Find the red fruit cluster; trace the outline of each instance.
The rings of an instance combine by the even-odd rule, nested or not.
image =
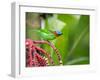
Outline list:
[[[26,67],[36,67],[43,66],[47,66],[47,62],[46,64],[47,61],[42,57],[44,56],[42,56],[37,52],[39,52],[36,47],[36,46],[33,42],[32,40],[28,39],[27,38],[25,43],[26,45]]]
[[[46,65],[46,60],[41,57],[43,56],[41,56],[37,53],[36,52],[35,57],[37,61],[37,65],[40,66],[46,66],[47,64]]]

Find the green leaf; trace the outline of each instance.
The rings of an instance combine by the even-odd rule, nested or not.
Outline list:
[[[88,57],[79,57],[81,58],[77,58],[70,61],[65,64],[68,65],[79,64],[80,63],[81,64],[85,63],[83,64],[87,64],[88,60],[89,60]]]
[[[89,59],[89,16],[87,15],[81,15],[78,23],[75,27],[73,31],[72,29],[73,33],[70,31],[69,34],[69,45],[68,52],[69,50],[68,55],[68,61],[72,60],[73,59],[78,57],[87,56]],[[89,63],[89,60],[86,62]]]

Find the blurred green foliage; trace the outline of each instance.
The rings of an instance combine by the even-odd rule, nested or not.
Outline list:
[[[44,28],[48,29],[49,30],[54,30],[52,31],[58,30],[62,31],[63,35],[54,40],[50,41],[54,44],[61,54],[63,62],[64,65],[68,65],[85,64],[89,64],[90,60],[89,62],[89,25],[90,27],[89,22],[90,20],[89,15],[70,14],[53,14],[53,16],[47,17],[45,20],[45,24]],[[35,40],[40,40],[40,38],[35,33],[30,30],[35,29],[40,29],[40,26],[42,25],[39,24],[39,26],[35,28],[35,27],[34,23],[32,28],[27,22],[26,25],[26,38],[29,38]],[[49,52],[53,59],[57,66],[58,62],[57,57],[55,53],[50,46],[46,45],[41,45],[41,47],[45,49],[48,53]],[[33,22],[37,19],[33,19],[36,18],[40,19],[38,17],[39,13],[32,13],[28,12],[30,13],[26,13],[26,21],[34,20],[33,21]],[[38,24],[39,23],[41,23],[39,21],[41,20],[37,20]]]

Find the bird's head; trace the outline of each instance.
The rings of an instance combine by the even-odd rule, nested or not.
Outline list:
[[[62,35],[63,33],[60,31],[54,31],[54,33],[57,37]]]

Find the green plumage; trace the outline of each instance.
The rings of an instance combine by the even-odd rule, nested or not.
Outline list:
[[[28,32],[29,35],[33,35],[35,31],[36,36],[37,34],[38,36],[39,37],[44,40],[48,40],[47,41],[49,40],[53,40],[57,38],[55,37],[60,37],[58,36],[62,35],[62,32],[58,31],[52,31],[45,29],[39,29],[33,30],[35,29],[30,29]]]
[[[56,37],[52,32],[45,29],[39,29],[41,30],[36,30],[39,36],[44,40],[52,40],[56,38]]]

